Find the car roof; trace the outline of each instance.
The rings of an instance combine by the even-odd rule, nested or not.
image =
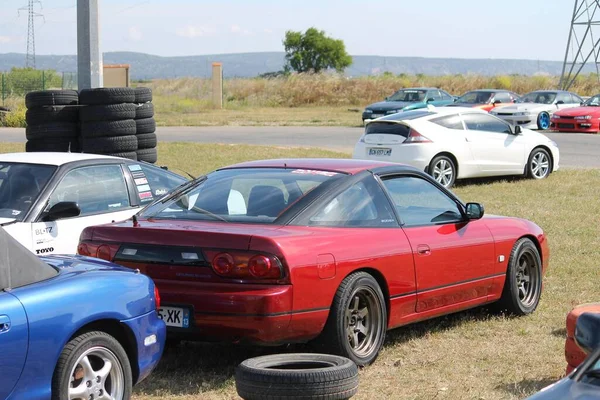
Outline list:
[[[466,93],[473,92],[507,92],[511,93],[511,91],[504,89],[495,89],[492,88],[488,89],[478,89],[469,91]]]
[[[304,159],[283,159],[261,160],[245,162],[222,168],[218,170],[246,168],[281,168],[331,171],[350,174],[353,175],[366,170],[382,167],[394,166],[411,168],[403,164],[368,160],[348,159],[309,158]]]
[[[10,153],[0,154],[0,162],[26,163],[31,164],[38,164],[58,166],[74,162],[89,160],[113,160],[121,158],[111,156],[91,154],[79,153],[55,152],[23,152],[21,153]]]
[[[411,113],[416,113],[420,112],[424,115],[408,119],[411,121],[420,120],[428,120],[447,115],[452,115],[460,113],[476,113],[489,114],[488,112],[477,108],[457,106],[453,105],[450,107],[447,106],[417,109],[388,115],[370,121],[366,124],[368,125],[379,122],[389,122],[400,123],[403,121],[407,121],[407,119],[402,119],[403,115],[411,115]]]

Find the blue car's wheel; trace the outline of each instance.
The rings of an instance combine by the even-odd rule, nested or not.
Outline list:
[[[550,126],[550,117],[548,113],[546,112],[542,112],[538,115],[537,124],[539,130],[547,130]]]
[[[54,372],[52,384],[52,400],[64,399],[75,400],[102,399],[106,398],[118,400],[130,399],[132,390],[132,375],[130,363],[127,354],[119,342],[113,337],[103,332],[93,331],[81,335],[73,339],[64,347]]]

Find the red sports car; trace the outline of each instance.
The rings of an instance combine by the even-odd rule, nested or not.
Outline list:
[[[489,112],[491,110],[495,108],[515,103],[515,102],[521,98],[515,93],[507,90],[489,89],[481,89],[468,92],[461,96],[453,104],[447,105],[450,107],[456,106],[461,107],[469,107],[478,108]]]
[[[348,357],[360,365],[372,363],[381,348],[387,329],[498,301],[510,312],[521,315],[533,312],[538,304],[549,255],[546,237],[536,224],[522,219],[494,216],[483,217],[483,207],[476,203],[464,204],[422,171],[404,165],[363,160],[293,159],[248,162],[224,168],[189,182],[147,207],[135,218],[126,222],[88,228],[82,233],[78,253],[98,257],[140,270],[153,278],[161,292],[162,315],[173,338],[278,344],[318,339],[327,351]]]
[[[566,108],[554,112],[551,118],[551,124],[550,128],[555,131],[570,132],[596,133],[600,132],[600,93],[585,101],[580,107]]]

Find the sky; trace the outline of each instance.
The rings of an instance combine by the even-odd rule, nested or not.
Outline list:
[[[196,55],[251,52],[283,51],[282,40],[287,30],[304,30],[312,26],[325,31],[330,36],[344,41],[349,54],[354,55],[461,58],[494,58],[552,60],[563,60],[573,9],[573,0],[309,0],[99,0],[101,25],[101,51],[133,51],[163,56]],[[36,54],[76,55],[76,0],[41,0],[42,6],[36,3],[35,10],[45,16],[35,18]],[[27,5],[27,0],[0,0],[0,53],[26,52],[27,12],[17,9]]]

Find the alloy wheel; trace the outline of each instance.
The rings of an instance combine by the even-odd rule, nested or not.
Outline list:
[[[124,386],[124,375],[123,370],[116,356],[109,350],[103,347],[93,347],[82,353],[74,365],[71,372],[68,393],[69,400],[119,400],[123,399],[125,389]]]
[[[381,326],[384,322],[384,317],[381,313],[382,308],[378,296],[372,288],[368,287],[358,287],[352,294],[345,315],[345,324],[348,342],[349,346],[356,355],[360,357],[367,357],[379,349],[380,338],[382,330]]]
[[[524,251],[519,257],[516,272],[516,283],[518,291],[519,300],[523,306],[528,307],[532,306],[538,300],[540,287],[539,282],[540,278],[539,267],[537,264],[533,255],[530,251]]]
[[[531,161],[531,165],[532,173],[535,178],[540,179],[544,178],[548,175],[549,171],[549,158],[545,153],[540,151],[534,154]]]
[[[440,159],[434,166],[432,175],[434,179],[444,187],[448,187],[453,180],[454,170],[453,172],[453,167],[449,161],[445,159]]]

